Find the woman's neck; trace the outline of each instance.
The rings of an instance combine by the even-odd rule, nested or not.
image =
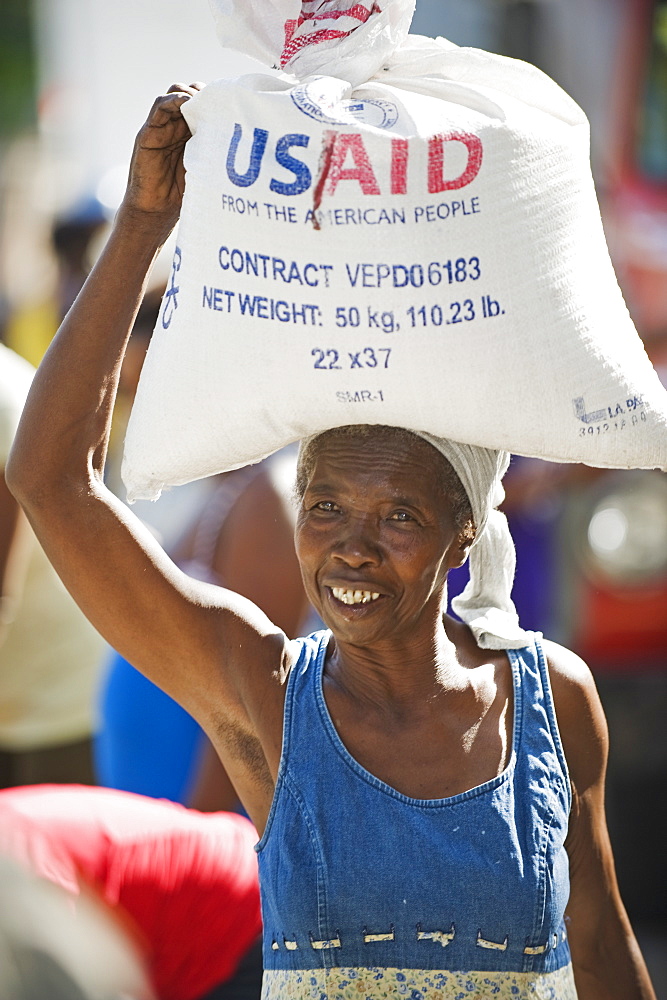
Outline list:
[[[332,638],[329,644],[325,667],[326,677],[350,696],[375,703],[401,705],[430,698],[447,690],[460,690],[467,685],[468,668],[477,665],[483,659],[468,628],[445,615],[440,614],[429,631],[425,630],[404,639],[395,637],[362,647]]]

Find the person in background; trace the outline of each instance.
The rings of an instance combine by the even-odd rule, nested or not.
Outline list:
[[[78,905],[92,897],[125,933],[142,962],[156,1000],[258,1000],[262,973],[260,946],[261,923],[254,827],[245,817],[232,813],[200,813],[172,803],[110,789],[71,785],[37,785],[0,791],[0,854],[21,866],[24,870],[61,888]]]
[[[50,233],[50,245],[56,264],[55,285],[49,295],[44,294],[36,301],[25,304],[9,314],[3,337],[8,347],[37,367],[61,322],[80,290],[93,263],[95,245],[108,225],[108,217],[102,205],[93,194],[83,196],[54,219]]]
[[[0,581],[2,586],[0,628],[0,787],[39,782],[63,782],[96,783],[92,763],[92,736],[94,729],[95,697],[104,645],[103,640],[75,604],[47,558],[22,512],[7,488],[4,475],[5,465],[34,370],[26,361],[0,343]]]

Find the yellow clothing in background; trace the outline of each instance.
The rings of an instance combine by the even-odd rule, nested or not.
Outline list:
[[[0,641],[0,749],[18,752],[65,744],[90,736],[93,732],[95,696],[104,643],[67,592],[34,535],[30,532],[28,560],[21,592],[13,608],[8,609]],[[32,375],[32,368],[13,352],[0,344],[0,471],[4,468]]]
[[[48,299],[24,306],[11,315],[8,320],[4,334],[4,338],[7,346],[24,358],[34,367],[38,366],[59,326],[60,321],[58,307],[55,299]]]

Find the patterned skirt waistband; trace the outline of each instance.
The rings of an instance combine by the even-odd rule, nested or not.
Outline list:
[[[261,1000],[395,1000],[404,996],[409,1000],[512,1000],[578,1000],[570,963],[569,964],[550,973],[479,972],[408,970],[389,968],[336,968],[296,971],[265,971]]]

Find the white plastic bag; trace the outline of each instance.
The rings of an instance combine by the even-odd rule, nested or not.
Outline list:
[[[388,0],[379,14],[370,2],[354,6],[358,17],[335,16],[332,23],[354,27],[346,34],[299,46],[283,69],[212,83],[183,107],[193,135],[186,148],[186,189],[173,269],[127,431],[123,475],[131,498],[155,497],[166,486],[256,461],[298,438],[343,423],[378,423],[406,426],[470,443],[558,461],[579,461],[600,467],[667,467],[667,399],[628,315],[607,252],[590,170],[588,124],[581,110],[553,81],[528,64],[445,42],[406,35],[412,3]],[[285,39],[321,30],[311,18],[282,32],[271,48],[281,17],[298,22],[298,4],[216,2],[222,40],[279,63]],[[344,5],[330,1],[302,5],[332,15]]]
[[[389,0],[380,4],[375,0],[303,0],[262,0],[258,3],[241,0],[211,0],[210,4],[216,21],[218,36],[223,46],[235,49],[277,69],[286,69],[300,79],[315,75],[334,75],[354,86],[370,79],[405,41],[417,0]]]

